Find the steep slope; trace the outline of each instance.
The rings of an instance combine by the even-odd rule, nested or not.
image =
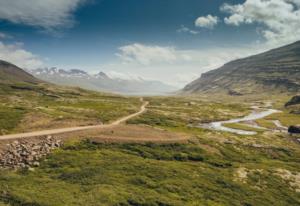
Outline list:
[[[191,93],[199,93],[224,92],[233,95],[238,95],[255,93],[260,92],[289,92],[294,93],[300,91],[300,41],[295,43],[257,55],[246,58],[233,61],[226,64],[220,68],[203,74],[200,78],[187,85],[183,90],[184,92]]]
[[[20,82],[33,83],[37,83],[42,82],[30,74],[26,72],[18,67],[12,64],[5,61],[0,60],[0,83],[13,83]]]
[[[54,68],[45,68],[29,71],[35,76],[46,81],[61,85],[74,86],[82,87],[83,88],[97,91],[101,91],[114,92],[126,94],[159,94],[172,92],[177,89],[158,81],[145,80],[141,78],[130,79],[112,78],[102,72],[95,75],[89,74],[87,72],[75,69],[67,71],[62,69]]]

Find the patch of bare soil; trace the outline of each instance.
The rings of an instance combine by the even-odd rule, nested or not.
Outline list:
[[[172,143],[181,142],[183,143],[188,141],[189,137],[185,135],[178,133],[171,132],[164,130],[148,126],[132,125],[117,125],[111,127],[74,132],[66,134],[62,134],[59,136],[63,139],[70,139],[68,138],[77,139],[85,139],[87,138],[95,142],[100,142],[109,143],[113,142],[126,143],[143,143],[147,142],[160,143]]]

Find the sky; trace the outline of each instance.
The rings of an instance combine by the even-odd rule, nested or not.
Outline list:
[[[274,48],[300,40],[300,0],[169,0],[62,0],[58,1],[48,0],[0,0],[0,59],[6,60],[23,68],[32,69],[47,67],[56,67],[64,69],[81,69],[93,74],[102,71],[113,77],[128,78],[141,77],[145,79],[158,80],[179,88],[199,77],[202,73],[221,66],[228,61],[265,51]]]

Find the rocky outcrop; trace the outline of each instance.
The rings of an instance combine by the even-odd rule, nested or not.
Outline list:
[[[285,107],[291,106],[295,105],[300,104],[300,95],[299,95],[292,97],[291,100],[288,101],[285,105]]]
[[[0,154],[0,167],[5,168],[25,168],[38,167],[39,165],[39,160],[43,157],[50,153],[53,149],[60,147],[62,144],[62,142],[50,136],[48,136],[37,142],[32,142],[24,140],[20,141],[15,141],[7,145],[6,150],[1,153]]]

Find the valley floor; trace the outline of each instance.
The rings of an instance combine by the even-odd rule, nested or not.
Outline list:
[[[237,101],[225,100],[219,101],[196,97],[150,97],[145,99],[149,104],[145,113],[127,121],[127,125],[121,125],[105,130],[92,130],[88,132],[78,132],[60,137],[65,139],[64,145],[47,156],[40,161],[40,166],[31,170],[21,169],[14,171],[7,169],[0,169],[0,205],[32,205],[36,206],[95,205],[122,206],[140,205],[144,206],[181,205],[226,205],[230,206],[269,205],[300,205],[300,146],[296,136],[291,136],[283,132],[274,132],[272,128],[276,127],[272,120],[280,120],[283,125],[287,126],[292,122],[300,122],[300,115],[293,114],[282,106],[285,99],[271,99],[275,108],[284,111],[256,121],[259,125],[271,130],[258,131],[255,135],[242,135],[193,127],[193,125],[242,117],[250,113],[252,104],[265,104],[265,100]],[[150,143],[148,137],[159,141]],[[171,140],[163,142],[159,140]]]

